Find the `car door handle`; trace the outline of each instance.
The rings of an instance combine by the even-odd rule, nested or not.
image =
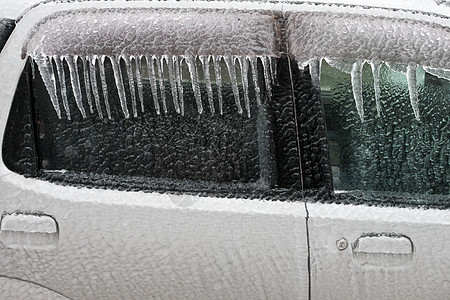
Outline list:
[[[402,265],[411,260],[414,250],[414,246],[412,240],[408,237],[402,234],[392,233],[365,233],[358,238],[352,245],[352,251],[354,260],[361,265],[372,266],[380,266],[385,267]]]
[[[57,222],[53,217],[39,213],[27,213],[15,212],[11,214],[3,213],[0,226],[0,242],[8,248],[24,248],[41,249],[54,248],[56,245],[58,240],[59,230]]]

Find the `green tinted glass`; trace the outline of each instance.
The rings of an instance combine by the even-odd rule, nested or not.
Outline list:
[[[323,100],[327,124],[333,178],[335,190],[368,190],[448,195],[450,188],[449,156],[450,142],[450,81],[439,77],[446,77],[445,71],[414,66],[413,75],[407,73],[412,69],[405,66],[381,64],[373,66],[367,63],[362,65],[362,99],[358,99],[358,87],[355,93],[355,76],[345,70],[345,61],[323,60],[321,71],[321,95]],[[357,109],[358,100],[362,103],[363,116],[361,109]],[[413,102],[418,101],[418,106]]]

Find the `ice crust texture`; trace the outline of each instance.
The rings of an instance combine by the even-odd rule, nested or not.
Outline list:
[[[450,68],[450,62],[446,59],[450,50],[450,28],[422,21],[358,15],[330,13],[319,13],[309,12],[307,13],[292,14],[288,18],[288,30],[290,53],[299,59],[304,59],[329,57],[350,58],[407,64],[413,62],[419,65],[448,69]]]
[[[361,92],[361,74],[360,69],[364,61],[377,66],[373,69],[375,81],[378,76],[378,68],[381,62],[394,62],[403,66],[402,71],[407,77],[412,109],[417,120],[421,119],[418,107],[417,87],[415,83],[415,76],[417,65],[439,68],[440,75],[449,71],[441,70],[450,68],[450,64],[447,58],[450,50],[450,29],[439,25],[421,21],[357,15],[330,13],[319,13],[309,12],[288,15],[287,24],[287,34],[289,38],[289,52],[301,63],[305,64],[313,58],[326,58],[331,65],[344,72],[351,74],[354,98],[360,119],[364,122],[363,100]],[[378,100],[380,90],[376,82],[374,87]]]
[[[251,73],[258,105],[260,102],[260,89],[255,64],[259,60],[264,67],[264,83],[269,95],[274,77],[271,58],[280,56],[281,40],[278,36],[280,31],[274,12],[249,12],[230,10],[111,9],[107,10],[88,10],[59,13],[44,20],[35,28],[23,50],[36,61],[58,117],[62,117],[57,90],[63,84],[62,73],[58,71],[58,65],[68,65],[76,103],[81,114],[85,117],[86,113],[82,99],[80,84],[84,79],[90,113],[94,112],[93,98],[98,115],[102,119],[103,115],[99,109],[100,98],[99,89],[106,90],[103,65],[106,58],[113,64],[115,80],[124,117],[138,116],[138,105],[143,109],[142,76],[148,74],[156,111],[167,113],[166,93],[163,82],[165,72],[169,72],[173,105],[177,113],[184,114],[182,75],[183,64],[187,65],[199,114],[203,113],[208,106],[211,114],[215,114],[213,93],[211,82],[215,83],[218,92],[219,112],[222,113],[221,76],[220,63],[225,63],[233,90],[236,106],[240,115],[245,111],[250,117],[248,77]],[[288,43],[288,55],[294,56],[301,67],[315,60],[325,58],[336,61],[345,60],[337,68],[352,75],[353,94],[360,119],[364,121],[363,99],[361,89],[361,69],[365,61],[373,65],[377,108],[380,116],[379,89],[377,82],[379,66],[385,61],[403,65],[408,80],[411,104],[416,119],[420,120],[415,74],[417,65],[422,65],[433,74],[446,78],[450,64],[445,58],[450,48],[450,28],[422,21],[333,13],[302,13],[288,13],[286,19],[286,39]],[[207,99],[201,99],[199,81],[205,81],[208,91]],[[70,119],[64,86],[62,86],[62,97],[67,118]],[[127,96],[124,87],[124,71],[129,81],[131,100]],[[313,81],[318,85],[320,73],[311,65]],[[83,70],[81,75],[76,66],[81,61]],[[132,100],[132,112],[128,112],[127,103]],[[242,84],[243,90],[243,100],[237,87]],[[104,93],[105,106],[109,106],[107,94]],[[199,67],[204,77],[199,77]],[[126,67],[120,68],[122,60]],[[101,85],[97,81],[98,76],[101,80]],[[112,118],[108,109],[107,116]]]
[[[102,120],[103,115],[99,109],[99,85],[96,78],[100,76],[103,90],[105,90],[103,64],[106,58],[112,63],[116,85],[121,102],[122,112],[126,119],[131,116],[127,106],[127,97],[123,82],[124,78],[121,62],[125,63],[125,69],[129,83],[132,105],[132,113],[134,117],[138,116],[136,93],[136,83],[141,111],[143,108],[142,73],[148,74],[157,113],[167,113],[166,92],[164,86],[164,75],[166,70],[170,81],[173,104],[177,113],[184,114],[182,75],[183,64],[187,65],[197,105],[198,113],[203,113],[204,107],[200,92],[199,81],[205,80],[208,90],[208,103],[211,114],[215,114],[213,95],[211,84],[211,73],[215,75],[214,80],[218,90],[219,112],[222,113],[221,76],[220,63],[224,61],[227,67],[239,113],[243,113],[242,105],[246,109],[246,113],[250,117],[248,82],[248,74],[257,72],[255,63],[258,58],[269,69],[269,59],[278,55],[276,39],[273,30],[274,23],[272,13],[245,13],[236,11],[150,10],[116,9],[110,10],[61,13],[42,22],[31,37],[24,51],[36,61],[58,117],[62,117],[57,90],[61,87],[64,106],[68,120],[71,116],[65,101],[64,73],[59,71],[64,64],[68,64],[72,87],[79,111],[85,117],[86,113],[83,105],[80,84],[84,79],[90,111],[93,112],[92,98],[96,101],[97,112]],[[238,88],[238,77],[242,78],[244,89],[244,103],[241,104]],[[257,76],[252,76],[257,99],[261,98]],[[83,66],[83,78],[76,67],[81,62]],[[203,72],[203,78],[199,78],[198,69],[201,65]],[[270,90],[270,81],[266,80],[266,88]],[[155,100],[158,96],[158,85],[161,103]],[[214,66],[214,72],[210,72],[210,66]],[[241,74],[236,75],[236,67]],[[105,94],[104,101],[108,101]]]

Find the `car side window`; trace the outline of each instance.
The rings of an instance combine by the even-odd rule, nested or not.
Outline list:
[[[409,195],[418,202],[440,204],[450,193],[449,153],[450,145],[450,104],[448,96],[450,92],[449,78],[444,70],[428,68],[415,65],[401,65],[381,63],[359,63],[359,76],[350,70],[359,62],[346,60],[326,59],[322,61],[321,76],[321,92],[327,124],[327,135],[329,143],[334,187],[336,191],[363,191],[367,193],[378,194],[378,198],[393,196]],[[355,84],[358,79],[362,85]]]
[[[183,90],[183,112],[175,108],[168,61],[159,57],[146,57],[118,60],[129,117],[125,118],[113,64],[109,58],[89,64],[90,72],[85,73],[86,66],[81,58],[75,58],[76,64],[70,65],[74,57],[50,57],[51,69],[56,79],[57,95],[61,111],[59,119],[45,82],[44,69],[31,59],[25,69],[17,90],[9,120],[4,146],[12,151],[4,151],[4,160],[10,169],[19,173],[65,184],[132,190],[191,192],[212,195],[239,195],[247,197],[300,200],[303,178],[303,189],[327,191],[331,185],[325,137],[325,125],[318,91],[312,84],[308,69],[299,70],[294,62],[284,58],[256,58],[253,62],[246,58],[247,72],[240,67],[246,63],[234,56],[231,62],[236,78],[232,78],[225,58],[219,59],[221,100],[212,57],[208,57],[210,75],[206,75],[200,57],[195,60],[203,112],[199,112],[188,64],[182,58],[177,62],[181,74],[179,87]],[[81,113],[73,83],[74,65],[78,74],[83,108],[86,116]],[[293,64],[294,102],[288,64]],[[237,89],[242,109],[239,113],[233,84]],[[128,67],[132,69],[134,88],[127,72]],[[214,113],[207,100],[211,91]],[[11,150],[27,148],[28,154]],[[247,75],[248,88],[242,78]],[[302,168],[298,161],[302,156]],[[154,103],[159,103],[159,112]],[[298,132],[304,133],[297,138]]]

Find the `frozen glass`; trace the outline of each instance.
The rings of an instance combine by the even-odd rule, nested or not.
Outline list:
[[[345,71],[342,65],[348,63],[342,60],[323,60],[321,71],[321,96],[323,101],[326,119],[334,186],[336,190],[363,190],[448,195],[450,190],[449,152],[450,148],[450,82],[445,79],[445,70],[433,69],[407,65],[385,64],[363,64],[361,71],[361,79],[360,100],[355,97],[355,83],[352,79],[353,74]],[[360,118],[362,109],[365,118]]]

